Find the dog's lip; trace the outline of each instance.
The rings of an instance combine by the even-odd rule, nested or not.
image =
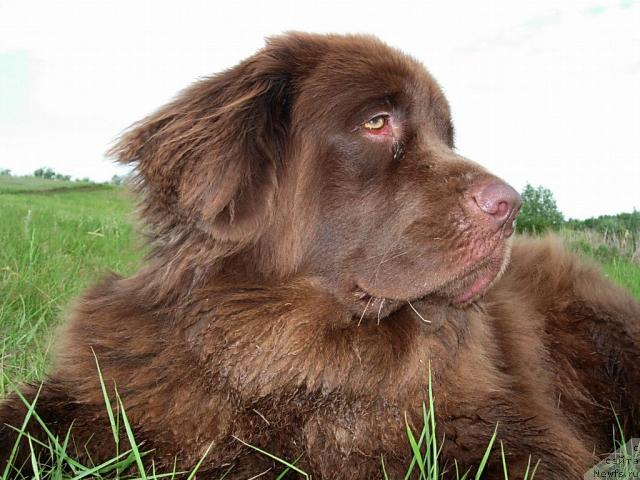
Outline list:
[[[479,273],[477,272],[470,275],[473,279],[469,284],[462,288],[460,292],[455,295],[452,300],[453,304],[462,305],[467,303],[478,297],[487,290],[487,289],[498,276],[502,267],[502,261],[497,256],[492,257],[487,265],[480,269]]]
[[[500,231],[498,243],[483,258],[472,266],[466,268],[451,280],[433,289],[413,297],[396,298],[379,293],[375,294],[358,282],[353,290],[354,294],[359,301],[366,304],[370,304],[383,301],[400,305],[409,302],[415,302],[433,297],[446,297],[453,305],[464,305],[477,298],[486,291],[499,275],[502,270],[505,252],[504,252],[506,237]]]
[[[464,305],[469,303],[483,294],[492,284],[501,273],[505,260],[505,250],[506,244],[502,237],[493,250],[488,254],[469,271],[444,285],[435,292],[431,292],[450,298],[453,305]]]
[[[478,296],[483,293],[492,281],[496,278],[497,274],[495,275],[486,275],[482,276],[475,280],[469,288],[465,290],[460,294],[453,298],[453,303],[460,305],[464,304],[470,301]]]

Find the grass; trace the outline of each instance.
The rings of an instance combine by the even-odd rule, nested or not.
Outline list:
[[[136,235],[131,221],[132,201],[121,188],[102,185],[0,176],[0,397],[5,396],[15,383],[43,378],[48,363],[53,329],[59,324],[72,297],[109,270],[125,275],[134,271],[140,264],[142,253],[136,244]],[[134,447],[102,465],[82,465],[67,454],[68,439],[49,438],[48,447],[55,461],[53,467],[43,467],[33,458],[40,478],[54,479],[83,478],[124,478],[122,471],[133,468],[138,478],[171,478],[172,472],[165,476],[159,473],[144,470],[144,453],[136,444],[122,405],[115,411],[110,410],[110,403],[105,390],[105,416],[109,418],[116,442],[122,428]],[[627,251],[623,239],[612,237],[600,237],[591,232],[564,231],[560,232],[573,248],[603,263],[604,272],[640,299],[640,268],[637,252]],[[439,458],[442,439],[438,440],[433,405],[433,392],[429,391],[429,404],[423,406],[423,425],[416,432],[407,424],[407,442],[413,453],[413,460],[407,469],[425,480],[441,479],[445,468],[455,469],[458,479],[480,478],[478,472],[457,472],[457,465],[442,466]],[[309,476],[296,466],[298,459],[288,461],[279,459],[268,452],[262,452],[282,464],[281,478],[288,472]],[[486,452],[492,451],[498,433],[494,434]],[[30,421],[38,421],[37,412],[31,410]],[[379,468],[384,472],[384,458]]]
[[[0,397],[7,393],[5,378],[20,381],[42,378],[47,363],[52,331],[58,324],[71,298],[110,269],[125,274],[134,271],[142,255],[135,247],[135,234],[130,219],[131,201],[122,190],[114,187],[100,186],[87,190],[71,182],[73,189],[44,193],[40,189],[41,181],[35,180],[33,193],[0,193],[0,305],[0,370],[5,374],[0,377]],[[7,177],[0,177],[0,192],[5,184]]]
[[[635,242],[628,241],[632,236],[628,232],[620,234],[607,234],[592,230],[584,230],[562,229],[559,233],[564,239],[568,246],[586,257],[601,264],[604,272],[611,280],[627,289],[634,297],[640,299],[640,249]]]
[[[71,434],[70,429],[62,440],[50,431],[37,413],[37,396],[31,404],[21,395],[22,400],[28,407],[28,412],[20,429],[16,429],[18,433],[18,438],[11,454],[8,464],[0,474],[0,480],[27,479],[20,472],[21,466],[13,464],[19,443],[26,442],[29,447],[30,456],[28,462],[34,472],[32,478],[58,480],[78,480],[86,478],[97,479],[136,479],[152,480],[181,478],[194,479],[198,468],[210,450],[211,446],[206,450],[203,456],[191,472],[172,471],[167,473],[157,473],[153,464],[146,468],[143,459],[147,452],[142,451],[136,439],[117,390],[115,394],[117,410],[113,411],[108,393],[96,359],[97,371],[105,402],[105,415],[108,416],[115,443],[116,456],[97,465],[81,463],[69,453]],[[41,426],[47,437],[43,440],[34,439],[26,431],[29,422],[36,422]],[[118,449],[122,429],[131,448],[123,452]],[[42,449],[38,457],[34,448],[35,444]],[[42,451],[49,460],[43,461]]]
[[[90,188],[100,186],[90,182],[53,180],[28,176],[23,177],[2,175],[0,178],[0,193],[15,193],[24,192],[45,191],[69,189],[84,188]]]
[[[116,388],[115,395],[117,408],[115,413],[96,357],[96,365],[105,404],[105,414],[109,419],[115,445],[115,456],[97,465],[81,463],[69,453],[71,429],[62,441],[50,431],[37,413],[37,396],[31,404],[21,395],[22,401],[28,406],[28,412],[20,429],[16,429],[19,435],[8,463],[1,475],[0,480],[26,479],[19,471],[21,467],[12,463],[20,442],[25,442],[29,445],[30,457],[28,461],[34,473],[32,478],[58,480],[79,480],[84,478],[103,479],[133,479],[154,480],[180,478],[195,479],[199,469],[212,447],[211,443],[192,470],[188,472],[173,470],[167,473],[156,472],[154,464],[145,465],[144,456],[149,452],[144,452],[136,439],[124,406]],[[414,432],[407,420],[406,427],[407,437],[413,457],[402,479],[391,479],[385,470],[384,457],[381,457],[381,471],[385,480],[407,480],[414,477],[420,480],[440,480],[450,478],[454,471],[456,480],[471,480],[471,469],[461,475],[456,464],[452,467],[447,465],[441,466],[440,456],[443,438],[439,446],[436,428],[434,400],[431,378],[429,374],[428,389],[428,405],[422,404],[423,422],[420,432]],[[234,437],[244,445],[280,464],[282,468],[275,478],[281,480],[288,474],[295,472],[300,479],[312,480],[311,475],[296,466],[302,455],[291,462]],[[473,480],[481,480],[499,430],[497,424],[482,459],[473,475]],[[29,422],[37,422],[43,429],[47,438],[43,441],[31,437],[26,430]],[[533,480],[539,461],[533,464],[530,457],[523,480]],[[508,468],[502,443],[500,443],[500,456],[505,480],[509,479]],[[122,452],[118,449],[123,428],[130,448]],[[36,443],[42,448],[49,460],[44,463],[33,447]],[[232,470],[231,466],[219,479],[223,480]]]

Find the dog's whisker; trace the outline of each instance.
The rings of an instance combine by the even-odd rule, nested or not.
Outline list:
[[[408,301],[408,304],[417,316],[425,323],[429,324],[433,323],[431,321],[424,318],[416,309],[412,304],[411,301]]]
[[[381,301],[378,311],[377,322],[378,326],[380,323],[380,317],[382,308],[384,304],[385,300],[386,299],[382,298]]]
[[[374,297],[370,297],[361,315],[357,325],[359,327],[363,319],[370,304],[373,298]]]
[[[410,252],[407,250],[405,250],[390,257],[382,260],[380,264],[387,262],[404,255],[408,254]]]
[[[389,261],[395,258],[406,254],[409,253],[409,250],[405,250],[390,257],[385,259],[385,258],[388,254],[389,249],[385,251],[385,253],[374,255],[369,256],[366,258],[366,262],[378,262],[378,259],[383,258],[382,263]]]
[[[374,285],[376,281],[381,267],[385,261],[386,256],[387,256],[392,249],[398,244],[401,238],[399,237],[398,237],[389,245],[385,251],[372,276],[373,281]]]

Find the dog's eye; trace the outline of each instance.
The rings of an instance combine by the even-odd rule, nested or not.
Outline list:
[[[389,118],[385,115],[378,115],[365,122],[363,125],[364,128],[371,131],[378,131],[383,129],[387,124]]]

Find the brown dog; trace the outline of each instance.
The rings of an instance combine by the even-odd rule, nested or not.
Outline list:
[[[99,462],[115,454],[93,351],[112,397],[116,386],[136,436],[157,466],[191,468],[214,442],[200,470],[204,478],[217,478],[231,466],[228,478],[247,478],[271,468],[273,461],[242,444],[241,440],[293,461],[317,479],[370,479],[382,477],[381,456],[391,478],[402,478],[411,459],[404,420],[419,428],[431,367],[439,434],[445,436],[441,460],[462,470],[478,464],[497,424],[512,478],[521,478],[529,458],[541,461],[538,478],[579,479],[600,454],[612,450],[613,404],[630,437],[640,429],[640,306],[591,267],[581,264],[554,239],[517,241],[508,268],[509,241],[521,199],[512,188],[454,151],[449,107],[439,87],[419,63],[370,37],[293,34],[271,40],[263,50],[228,71],[198,82],[126,134],[112,151],[122,163],[136,162],[142,214],[152,247],[147,266],[131,278],[110,277],[81,297],[64,331],[54,369],[43,383],[36,410],[52,431],[63,438],[70,426],[78,453]],[[14,394],[0,407],[0,423],[20,426],[27,408]],[[14,430],[4,425],[0,429],[0,466],[4,465],[16,439]],[[500,478],[499,454],[493,453],[486,478]],[[33,421],[29,433],[42,439],[42,429]],[[26,387],[21,392],[31,401],[37,389]]]

